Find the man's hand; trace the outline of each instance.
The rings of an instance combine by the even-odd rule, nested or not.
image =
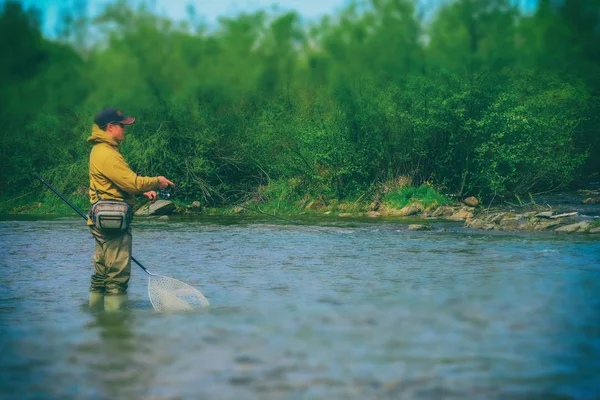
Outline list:
[[[164,189],[168,187],[168,186],[175,187],[174,183],[169,180],[165,177],[163,176],[159,176],[159,187],[160,189]]]
[[[149,199],[151,203],[153,203],[155,202],[157,198],[157,194],[156,191],[147,191],[149,192],[144,192],[143,195],[145,196]]]

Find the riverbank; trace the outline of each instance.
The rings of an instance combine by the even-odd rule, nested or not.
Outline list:
[[[169,214],[159,210],[165,206],[176,214],[185,215],[244,215],[256,213],[286,217],[303,216],[315,216],[345,218],[370,218],[374,220],[394,218],[410,220],[409,230],[430,230],[434,221],[444,220],[456,222],[463,222],[465,227],[480,230],[519,231],[550,231],[566,233],[600,234],[600,197],[596,191],[580,191],[578,195],[582,199],[577,203],[544,204],[540,205],[532,202],[527,204],[517,204],[504,203],[494,207],[483,207],[476,198],[472,197],[446,205],[428,204],[416,201],[400,208],[394,207],[384,202],[359,203],[355,202],[336,202],[328,205],[322,204],[316,206],[314,200],[307,203],[303,209],[299,208],[291,212],[278,213],[274,204],[258,204],[251,202],[245,204],[222,208],[202,208],[199,201],[183,206],[169,205],[167,201],[152,207],[141,207],[137,212],[139,216]]]
[[[279,199],[255,198],[245,203],[218,207],[204,207],[200,201],[172,200],[160,200],[152,205],[142,200],[136,210],[136,217],[159,216],[166,219],[169,215],[206,216],[224,216],[267,215],[288,219],[300,216],[349,219],[353,218],[386,219],[395,219],[408,221],[410,230],[431,230],[433,222],[443,220],[463,223],[466,228],[479,230],[518,231],[548,231],[564,233],[600,234],[600,190],[581,190],[576,192],[545,197],[543,201],[537,203],[531,200],[527,203],[514,204],[506,202],[492,206],[483,206],[475,196],[452,202],[448,197],[437,195],[435,197],[417,196],[398,201],[397,197],[374,196],[370,201],[342,201],[305,198],[294,201],[283,201]],[[4,202],[0,210],[5,219],[11,215],[26,216],[69,216],[73,214],[73,210],[58,198],[46,196],[41,199],[24,198],[17,204],[10,205]],[[85,196],[74,196],[71,200],[79,209],[86,211],[88,200]]]

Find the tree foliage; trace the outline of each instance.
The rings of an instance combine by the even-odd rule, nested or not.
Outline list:
[[[117,106],[138,119],[121,148],[132,167],[142,175],[166,174],[178,183],[180,195],[214,204],[234,202],[254,195],[271,182],[294,182],[295,195],[340,199],[357,196],[380,183],[408,175],[417,186],[426,182],[455,195],[505,196],[548,191],[598,178],[600,141],[597,131],[600,121],[600,17],[598,0],[541,0],[533,12],[525,12],[508,0],[457,0],[439,3],[434,12],[423,17],[419,4],[409,0],[374,0],[350,3],[338,13],[310,23],[294,12],[272,13],[262,11],[221,18],[215,30],[200,24],[193,9],[189,21],[175,22],[161,16],[145,5],[135,8],[119,0],[94,19],[80,12],[64,12],[58,39],[47,39],[40,30],[40,10],[26,10],[14,0],[3,4],[0,15],[0,118],[0,141],[4,155],[0,168],[1,194],[19,193],[30,185],[33,169],[46,172],[72,192],[86,186],[88,145],[84,142],[91,129],[92,115],[105,106]]]

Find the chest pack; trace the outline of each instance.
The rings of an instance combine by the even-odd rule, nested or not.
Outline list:
[[[100,230],[117,232],[118,231],[124,231],[128,229],[133,219],[133,209],[131,205],[125,201],[115,200],[102,200],[97,191],[96,192],[99,200],[91,206],[90,215],[91,220],[95,227]]]

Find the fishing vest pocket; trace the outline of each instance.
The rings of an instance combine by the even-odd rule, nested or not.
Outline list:
[[[127,202],[114,200],[99,200],[91,206],[90,217],[95,227],[100,230],[109,231],[123,231],[127,230],[133,218],[133,209]]]

